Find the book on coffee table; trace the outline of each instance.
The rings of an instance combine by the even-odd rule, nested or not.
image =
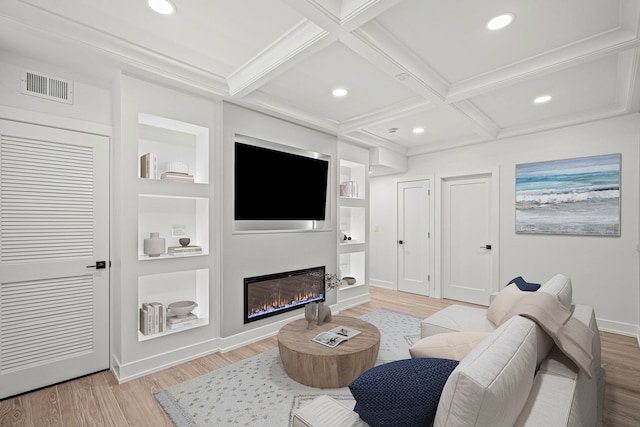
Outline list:
[[[345,341],[361,333],[360,331],[350,328],[343,326],[338,326],[326,332],[323,332],[311,339],[315,342],[333,348]]]

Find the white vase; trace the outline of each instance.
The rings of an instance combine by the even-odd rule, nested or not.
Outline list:
[[[159,232],[151,232],[149,238],[144,238],[144,253],[151,257],[157,257],[164,253],[165,253],[165,238],[159,237]]]

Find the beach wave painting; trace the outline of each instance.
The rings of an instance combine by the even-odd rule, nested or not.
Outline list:
[[[611,154],[598,156],[523,164],[516,165],[516,233],[620,236],[620,176],[621,154]]]

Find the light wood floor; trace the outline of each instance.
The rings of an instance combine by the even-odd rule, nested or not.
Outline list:
[[[260,353],[277,346],[276,338],[272,337],[232,351],[209,355],[169,369],[118,385],[109,371],[100,372],[92,375],[0,401],[0,426],[168,426],[173,425],[153,397],[154,392]],[[640,350],[636,339],[615,334],[602,332],[602,359],[607,365],[605,399],[605,427],[640,427]],[[453,302],[440,300],[376,288],[371,289],[371,302],[342,312],[343,315],[359,316],[367,312],[383,307],[423,317],[430,315]]]

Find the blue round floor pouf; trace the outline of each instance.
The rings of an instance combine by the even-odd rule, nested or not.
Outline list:
[[[408,427],[427,426],[433,422],[442,390],[448,378],[459,362],[454,360],[435,358],[416,358],[396,361],[377,366],[365,372],[348,386],[356,401],[354,411],[358,413],[363,420],[373,427],[382,426]]]

